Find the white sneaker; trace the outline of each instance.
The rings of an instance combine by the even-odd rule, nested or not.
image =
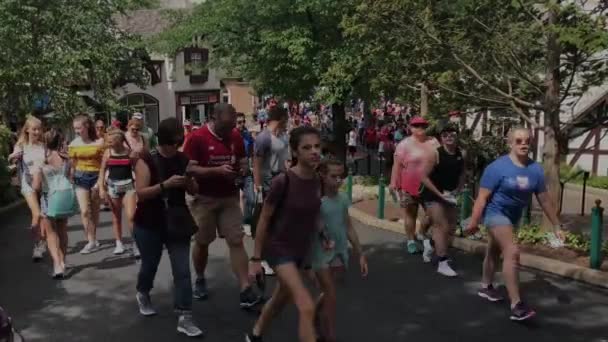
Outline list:
[[[123,243],[120,241],[116,241],[116,245],[114,250],[113,253],[115,255],[120,255],[124,253],[125,251],[125,249]]]
[[[35,262],[41,261],[46,251],[46,245],[45,241],[40,241],[36,243],[35,242],[33,249],[32,256],[32,260]]]
[[[88,242],[83,248],[80,252],[80,254],[89,254],[95,251],[99,246],[99,242],[95,241],[96,242]]]
[[[423,262],[427,263],[431,262],[434,251],[434,249],[431,244],[429,239],[424,239],[423,241],[423,245],[424,249],[422,254],[423,260]]]
[[[251,225],[247,224],[244,224],[243,227],[244,234],[250,237],[252,236],[252,234]]]
[[[262,267],[264,271],[265,276],[266,275],[271,276],[275,275],[275,274],[274,270],[270,267],[266,261],[262,261],[261,264]]]
[[[445,276],[450,277],[455,277],[458,275],[451,267],[448,260],[443,260],[445,261],[440,261],[438,264],[437,272]]]
[[[202,330],[195,325],[192,318],[192,314],[181,314],[178,319],[177,331],[184,334],[189,337],[196,337],[201,336],[204,334]]]
[[[137,292],[136,297],[136,298],[138,305],[140,314],[144,316],[149,316],[156,315],[156,312],[152,305],[151,300],[149,294],[144,294],[140,292]]]
[[[138,248],[136,243],[134,242],[133,241],[132,249],[132,253],[133,257],[138,258],[140,258],[140,252]]]

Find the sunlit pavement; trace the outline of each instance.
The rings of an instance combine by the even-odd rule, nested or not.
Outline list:
[[[346,284],[339,289],[338,338],[343,342],[445,341],[516,342],[533,341],[596,342],[608,340],[608,292],[571,281],[535,272],[523,272],[521,276],[526,299],[540,314],[528,325],[508,321],[508,303],[490,304],[476,296],[482,261],[479,257],[453,253],[454,267],[461,273],[457,279],[447,279],[435,273],[431,265],[421,263],[421,256],[410,256],[404,253],[402,236],[357,225],[370,261],[370,278],[362,281],[357,273],[357,266],[353,264],[346,279]],[[99,236],[103,245],[101,251],[85,256],[77,253],[83,244],[82,228],[76,218],[70,220],[69,279],[54,282],[50,277],[51,267],[49,259],[39,265],[31,263],[27,209],[18,209],[0,219],[0,305],[6,308],[28,341],[100,341],[171,341],[188,340],[176,333],[176,319],[172,311],[171,274],[166,254],[160,266],[152,296],[159,315],[147,318],[139,316],[135,301],[135,280],[138,264],[126,255],[118,257],[112,255],[113,246],[109,213],[103,213]],[[195,320],[206,332],[205,341],[243,341],[244,332],[252,326],[255,315],[238,309],[238,290],[228,262],[228,252],[223,241],[217,241],[212,247],[207,277],[211,292],[209,300],[194,304]],[[291,307],[272,324],[265,341],[288,342],[297,341],[295,308]]]

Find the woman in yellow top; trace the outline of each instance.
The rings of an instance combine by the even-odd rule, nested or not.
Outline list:
[[[75,117],[73,123],[73,127],[77,136],[70,144],[68,148],[69,156],[72,162],[71,167],[71,173],[74,185],[76,186],[76,193],[81,213],[81,217],[88,242],[80,252],[82,254],[89,254],[100,246],[96,238],[96,229],[99,222],[99,217],[100,205],[98,179],[104,150],[103,140],[97,137],[94,123],[90,117],[86,114],[80,114]]]

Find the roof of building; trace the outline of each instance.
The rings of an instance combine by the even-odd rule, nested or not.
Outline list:
[[[145,36],[151,36],[160,33],[170,26],[171,22],[165,15],[162,9],[145,9],[143,10],[138,10],[132,11],[124,15],[117,16],[116,21],[119,28],[130,33]]]

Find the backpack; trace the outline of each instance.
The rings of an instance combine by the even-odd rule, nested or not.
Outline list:
[[[66,218],[75,215],[78,211],[78,204],[74,187],[67,177],[66,174],[67,163],[66,162],[63,172],[56,174],[52,177],[47,178],[48,191],[46,196],[47,198],[47,209],[46,216],[52,218],[58,219],[59,218]]]

